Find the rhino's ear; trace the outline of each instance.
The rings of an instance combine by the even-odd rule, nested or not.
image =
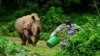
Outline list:
[[[35,18],[36,17],[32,16],[32,19],[35,20]]]

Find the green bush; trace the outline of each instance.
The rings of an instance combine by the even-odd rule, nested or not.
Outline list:
[[[83,25],[81,30],[79,31],[81,32],[79,32],[74,36],[70,38],[69,38],[68,42],[69,41],[67,45],[65,50],[57,53],[55,56],[67,56],[65,55],[70,56],[99,56],[100,54],[100,44],[99,46],[100,42],[99,40],[100,38],[100,29],[98,29],[99,27],[94,28],[90,23],[85,23],[87,24]]]
[[[18,36],[18,35],[15,31],[15,26],[14,28],[15,21],[11,21],[13,22],[9,22],[2,25],[0,25],[0,35],[13,36]]]
[[[42,15],[43,20],[42,18],[42,25],[43,23],[42,27],[43,31],[48,32],[53,31],[54,28],[55,30],[55,26],[56,28],[59,24],[63,23],[66,18],[66,16],[62,14],[63,12],[61,8],[51,7],[43,17]]]
[[[17,45],[10,41],[5,37],[4,36],[0,36],[0,55],[3,56],[10,56],[8,55],[14,56],[22,52],[23,49],[24,53],[23,52],[22,56],[26,54],[27,51],[30,51],[24,47],[20,46],[22,45]]]

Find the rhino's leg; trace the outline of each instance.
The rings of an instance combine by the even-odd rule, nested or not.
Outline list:
[[[21,38],[21,43],[22,45],[26,45],[27,38],[25,37],[21,34],[19,34],[20,40]]]
[[[24,29],[24,34],[28,41],[28,43],[33,44],[33,42],[31,38],[31,36],[28,30],[26,29]]]
[[[34,41],[34,45],[36,45],[40,38],[40,29],[38,28],[36,32],[34,34],[35,40]]]
[[[40,36],[39,35],[35,35],[34,45],[36,45],[40,38]]]

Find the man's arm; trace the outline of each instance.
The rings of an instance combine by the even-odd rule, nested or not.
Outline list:
[[[64,24],[62,24],[59,26],[52,32],[50,37],[55,36],[64,26]]]

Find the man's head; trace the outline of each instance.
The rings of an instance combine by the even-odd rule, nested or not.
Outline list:
[[[71,27],[71,22],[72,24],[71,20],[66,20],[65,23],[66,25],[70,25]]]

